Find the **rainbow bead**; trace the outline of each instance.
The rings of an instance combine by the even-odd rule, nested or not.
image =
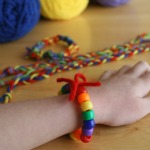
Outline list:
[[[68,84],[64,84],[66,85],[62,86],[61,90],[62,94],[66,94],[70,93],[70,85]]]
[[[92,110],[87,110],[89,111],[82,112],[83,120],[90,120],[94,119],[94,111]]]
[[[86,101],[82,103],[81,102],[81,107],[82,111],[92,110],[93,109],[93,105],[91,101]]]
[[[84,120],[83,123],[83,127],[86,129],[90,129],[95,127],[95,123],[94,119],[90,120]]]
[[[94,129],[95,128],[87,129],[83,127],[82,132],[83,135],[88,136],[92,136]]]
[[[80,138],[82,133],[81,128],[80,128],[76,130],[71,133],[70,132],[70,137],[75,140],[80,141],[81,139]]]
[[[81,137],[81,141],[85,143],[87,143],[91,141],[92,137],[93,136],[86,136],[82,134]]]
[[[91,100],[90,99],[90,98],[88,94],[88,93],[83,92],[83,94],[82,92],[79,96],[78,94],[78,100],[79,104],[83,103],[83,102]]]
[[[58,92],[58,96],[63,94],[61,90],[59,91]]]

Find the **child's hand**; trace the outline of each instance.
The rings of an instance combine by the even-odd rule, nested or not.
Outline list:
[[[90,88],[91,94],[90,92],[91,97],[94,101],[93,100],[95,111],[96,123],[104,124],[112,126],[118,126],[132,123],[140,119],[146,115],[150,113],[150,97],[147,96],[150,90],[150,67],[147,63],[142,61],[133,66],[134,67],[128,66],[124,66],[120,69],[117,71],[106,71],[100,78],[101,83],[102,81],[102,85],[100,88],[94,89]]]

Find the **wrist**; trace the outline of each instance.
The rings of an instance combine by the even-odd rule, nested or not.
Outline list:
[[[90,87],[86,90],[88,90],[91,100],[93,104],[95,116],[95,123],[98,124],[106,124],[106,120],[105,122],[107,115],[106,115],[107,113],[107,108],[105,106],[105,102],[104,104],[105,100],[105,98],[104,94],[106,94],[101,92],[101,87],[97,87],[93,88]]]

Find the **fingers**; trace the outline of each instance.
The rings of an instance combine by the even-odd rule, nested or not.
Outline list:
[[[146,71],[142,76],[139,77],[146,83],[144,84],[150,85],[150,71]]]
[[[141,75],[139,79],[141,79],[141,82],[142,80],[144,86],[143,86],[142,90],[146,91],[145,92],[142,102],[146,113],[149,114],[150,112],[150,92],[149,94],[150,90],[150,71],[146,71],[142,76]]]
[[[143,106],[143,112],[144,110],[145,114],[149,114],[150,112],[150,97],[149,96],[144,98],[143,98],[141,102],[142,102],[141,105],[142,108]]]
[[[150,89],[150,71],[147,71],[146,73],[141,76],[140,76],[139,80],[140,79],[143,85],[142,87],[144,88],[140,90],[145,91],[145,95],[147,95],[149,93]]]
[[[130,65],[126,65],[124,66],[117,71],[116,74],[120,75],[125,74],[130,68],[131,70],[131,66]]]
[[[126,65],[121,68],[117,71],[113,70],[107,71],[102,74],[100,78],[100,80],[106,80],[111,77],[115,74],[115,75],[119,75],[128,74],[130,76],[135,77],[139,77],[143,76],[146,72],[150,71],[150,67],[149,64],[143,61],[141,61],[139,62],[132,67],[130,65]],[[148,76],[150,75],[145,75],[147,76],[142,77],[146,79],[144,80],[149,80],[146,78],[150,78]]]
[[[101,76],[99,80],[105,80],[109,78],[117,72],[114,70],[108,70],[110,71],[105,71]]]
[[[133,77],[139,77],[143,75],[145,74],[143,73],[147,73],[145,72],[150,71],[150,67],[149,64],[143,61],[141,61],[139,62],[132,67],[132,68],[127,71],[127,74],[131,75]]]

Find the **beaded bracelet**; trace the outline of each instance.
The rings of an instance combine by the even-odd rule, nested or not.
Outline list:
[[[78,104],[79,104],[82,111],[82,115],[83,123],[82,127],[78,129],[71,133],[70,132],[70,137],[75,140],[85,142],[83,143],[87,143],[91,141],[93,132],[94,130],[95,125],[94,116],[93,105],[90,99],[90,97],[86,90],[84,86],[100,86],[100,82],[94,82],[96,83],[90,82],[86,82],[86,79],[84,75],[78,73],[78,74],[75,75],[74,80],[63,78],[59,78],[58,77],[57,82],[63,82],[61,81],[69,82],[63,86],[62,87],[58,94],[70,94],[69,100],[72,101],[77,97]],[[79,82],[78,78],[80,78],[84,81],[83,82]]]

